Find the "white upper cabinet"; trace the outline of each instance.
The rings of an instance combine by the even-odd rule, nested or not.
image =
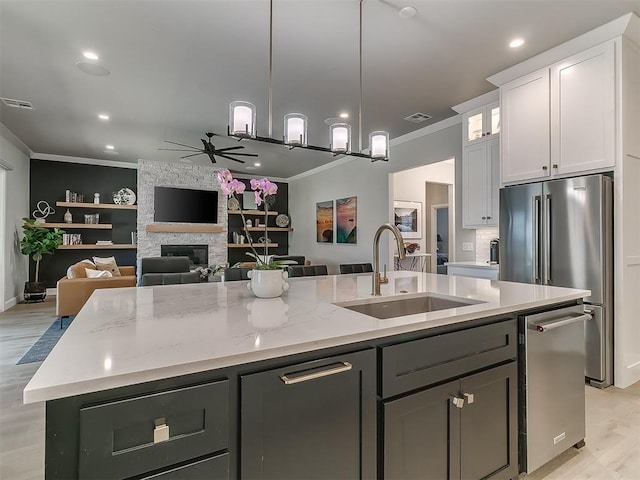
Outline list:
[[[499,214],[499,199],[500,167],[499,140],[496,136],[487,141],[463,148],[462,172],[463,187],[462,191],[463,207],[462,205],[463,228],[472,228],[498,226]]]
[[[480,142],[500,132],[500,110],[499,103],[497,102],[484,106],[468,112],[463,115],[463,147]]]
[[[551,162],[552,174],[568,174],[606,167],[613,167],[615,163],[615,84],[614,43],[610,42],[596,47],[551,66]]]
[[[501,141],[502,183],[516,182],[547,177],[549,173],[550,163],[550,124],[549,87],[549,69],[546,68],[524,76],[506,84],[501,87],[502,124]]]
[[[543,69],[504,84],[500,89],[502,114],[501,151],[503,184],[545,179],[549,177],[570,175],[612,168],[615,164],[615,69],[614,42],[608,42],[563,60]]]

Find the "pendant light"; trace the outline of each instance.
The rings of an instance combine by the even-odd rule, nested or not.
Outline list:
[[[235,101],[230,104],[229,117],[229,121],[230,131],[233,136],[244,138],[256,138],[256,107],[252,103],[244,101]]]
[[[362,153],[362,104],[363,97],[362,60],[363,0],[359,0],[359,86],[360,90],[358,120],[359,126],[358,138],[359,144],[355,152],[352,149],[351,126],[346,123],[335,123],[329,126],[330,148],[308,145],[307,134],[308,119],[305,115],[298,113],[291,113],[284,116],[284,131],[282,140],[272,138],[272,85],[273,63],[273,0],[269,0],[269,44],[268,133],[267,137],[258,136],[256,130],[256,108],[253,104],[243,101],[234,101],[230,105],[227,135],[240,139],[248,138],[254,140],[267,143],[284,145],[290,148],[301,148],[338,154],[346,154],[352,156],[370,159],[374,161],[378,160],[389,161],[389,134],[384,131],[374,131],[369,136],[369,154]]]
[[[377,160],[387,160],[389,157],[389,136],[388,132],[382,131],[374,131],[369,134],[369,152],[372,159]]]
[[[350,153],[351,149],[351,126],[345,123],[335,123],[330,126],[330,150],[335,153]]]
[[[307,146],[307,125],[308,119],[305,115],[297,113],[291,113],[284,116],[284,141],[285,145],[296,146]]]

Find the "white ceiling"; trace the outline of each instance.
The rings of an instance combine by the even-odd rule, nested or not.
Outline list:
[[[169,140],[200,147],[205,132],[226,133],[229,102],[244,99],[258,106],[258,134],[267,136],[268,103],[269,1],[259,0],[0,0],[0,96],[33,102],[34,110],[11,109],[0,103],[0,120],[34,152],[50,154],[134,162],[139,158],[177,162],[178,152],[157,151]],[[633,10],[640,15],[640,0],[365,0],[363,4],[363,148],[367,148],[369,131],[383,129],[396,137],[455,115],[452,106],[494,89],[485,78]],[[323,121],[348,110],[356,147],[358,143],[358,0],[273,0],[273,136],[281,139],[283,114],[298,111],[309,116],[309,143],[328,147],[328,128]],[[245,152],[259,153],[262,167],[251,171],[223,159],[218,164],[249,173],[286,178],[332,160],[330,154],[297,150],[245,141]],[[112,74],[102,77],[87,75],[73,66],[85,50],[94,50]],[[402,119],[418,111],[434,116],[418,126]],[[415,18],[401,19],[397,11],[408,4],[419,9]],[[527,39],[522,48],[513,51],[506,44],[517,35]],[[216,146],[235,146],[233,139],[215,137]],[[114,144],[119,155],[105,153],[105,144]],[[96,116],[103,111],[112,116],[109,122],[100,121]],[[191,157],[195,163],[209,164],[207,156]]]

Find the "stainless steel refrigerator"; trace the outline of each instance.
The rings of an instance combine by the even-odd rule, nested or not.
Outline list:
[[[500,280],[585,289],[591,290],[591,295],[585,298],[585,309],[594,318],[585,323],[585,376],[589,378],[591,384],[602,388],[611,385],[613,380],[613,272],[612,268],[613,256],[613,213],[612,180],[605,174],[579,177],[506,187],[500,190]]]

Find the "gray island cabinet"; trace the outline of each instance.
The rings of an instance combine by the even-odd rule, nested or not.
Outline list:
[[[412,273],[397,272],[382,297],[396,297],[396,289],[414,297],[428,293],[469,298],[477,302],[463,307],[381,320],[334,305],[359,299],[369,301],[370,274],[293,280],[284,298],[257,301],[249,296],[243,285],[203,284],[97,291],[25,389],[25,402],[46,401],[45,475],[47,479],[379,479],[515,479],[518,475],[518,315],[580,304],[584,291]],[[57,370],[65,361],[72,372]]]

